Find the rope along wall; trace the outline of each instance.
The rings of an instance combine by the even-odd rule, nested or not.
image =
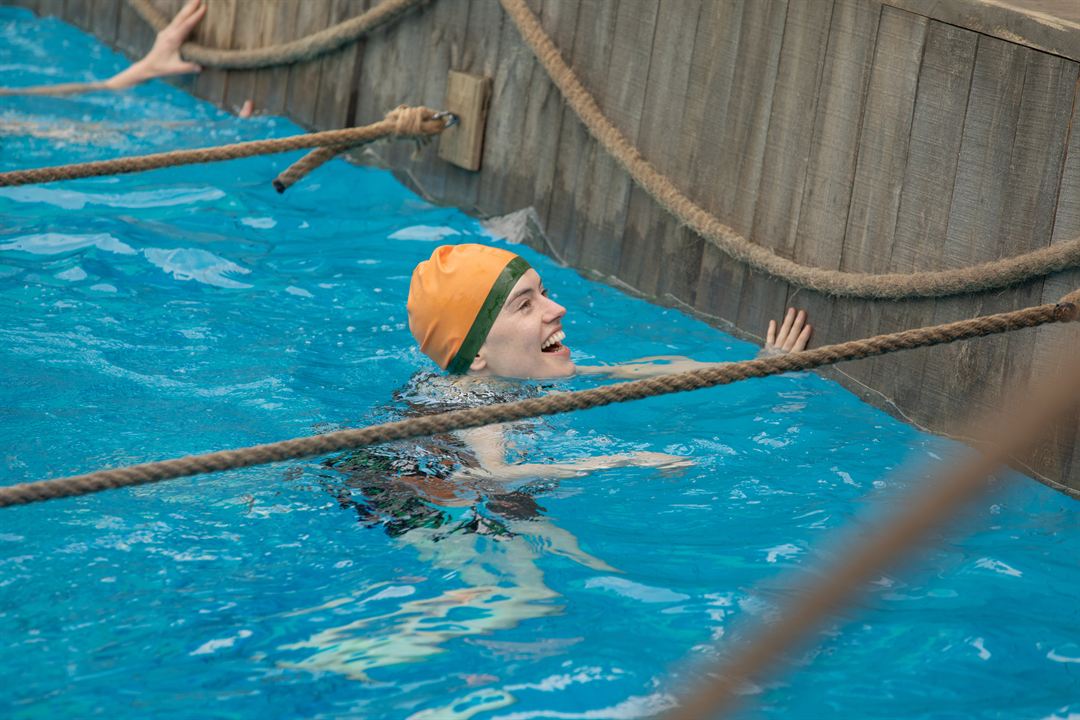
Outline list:
[[[226,69],[256,69],[309,61],[350,44],[376,29],[394,21],[426,0],[385,0],[360,15],[299,39],[281,44],[255,49],[217,49],[190,42],[183,45],[181,51],[184,58],[208,68]],[[128,0],[128,5],[159,33],[170,22],[147,0]]]
[[[175,478],[313,456],[395,440],[419,437],[496,423],[567,412],[673,393],[716,386],[752,378],[810,369],[839,362],[1058,322],[1071,322],[1080,319],[1080,289],[1063,298],[1061,302],[947,324],[872,337],[796,353],[724,365],[597,388],[475,408],[233,450],[217,452],[0,488],[0,507],[92,493],[107,489],[133,486]]]
[[[636,183],[683,224],[712,243],[726,255],[755,269],[796,286],[835,296],[880,299],[939,297],[983,291],[1020,283],[1066,269],[1080,266],[1080,238],[1013,257],[962,268],[935,272],[874,274],[847,272],[804,266],[746,239],[695,203],[679,190],[671,180],[657,171],[609,120],[566,62],[524,0],[499,0],[525,41],[588,131],[629,174]]]
[[[0,187],[21,185],[90,177],[130,173],[181,165],[228,160],[316,147],[334,148],[336,153],[345,148],[392,136],[420,140],[442,132],[450,121],[449,117],[428,108],[401,106],[389,112],[383,120],[366,126],[299,135],[283,138],[239,143],[215,147],[176,151],[108,160],[0,173]]]
[[[872,299],[897,299],[923,297],[942,297],[986,291],[1026,282],[1060,271],[1080,267],[1080,238],[1011,257],[961,268],[930,272],[877,274],[849,272],[806,266],[781,256],[766,247],[751,242],[687,197],[670,179],[655,169],[604,114],[595,100],[561,56],[556,47],[524,0],[499,0],[526,43],[588,131],[646,193],[681,222],[735,260],[792,285],[833,296]],[[359,39],[362,35],[397,18],[424,0],[386,0],[363,14],[298,40],[255,50],[220,50],[189,43],[183,46],[184,57],[207,66],[225,69],[251,69],[309,60]],[[318,153],[274,183],[281,192],[331,153]],[[129,4],[158,31],[168,22],[147,0],[128,0]]]

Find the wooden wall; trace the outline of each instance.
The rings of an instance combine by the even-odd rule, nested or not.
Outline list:
[[[947,269],[1008,256],[1080,236],[1080,133],[1069,133],[1077,113],[1080,46],[1060,22],[1052,38],[1027,43],[998,15],[982,25],[941,10],[955,5],[978,19],[981,0],[528,0],[552,38],[615,125],[691,197],[750,239],[806,264],[849,271],[900,272]],[[319,129],[372,122],[399,103],[441,105],[449,68],[486,75],[495,81],[480,173],[447,166],[431,150],[415,161],[404,144],[380,147],[381,159],[424,196],[482,215],[497,215],[532,206],[543,222],[548,240],[539,248],[583,270],[616,278],[648,295],[731,323],[754,336],[791,304],[809,309],[818,345],[1053,301],[1080,285],[1077,270],[1015,288],[967,297],[894,303],[831,299],[749,271],[673,221],[593,142],[529,52],[496,0],[434,0],[362,43],[304,65],[251,72],[205,72],[192,85],[196,94],[233,109],[251,97],[259,111],[287,114],[302,124]],[[1047,347],[1064,332],[1052,327],[843,365],[840,380],[876,403],[932,430],[962,436],[971,410],[999,403],[1004,388],[1032,379],[1055,361]],[[255,47],[301,36],[363,11],[377,0],[211,0],[197,40],[220,47]],[[122,0],[20,0],[40,12],[60,14],[135,56],[148,48],[153,36]],[[1074,418],[1027,462],[1035,476],[1080,490],[1080,457],[1074,457],[1080,426]],[[163,11],[173,13],[182,0],[155,0]],[[1001,5],[986,1],[987,12],[1002,13]]]

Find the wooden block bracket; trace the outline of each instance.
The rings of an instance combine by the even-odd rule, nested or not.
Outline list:
[[[441,109],[454,113],[459,119],[458,124],[440,133],[438,157],[472,172],[480,169],[487,114],[491,92],[492,82],[490,78],[449,70],[445,104]]]

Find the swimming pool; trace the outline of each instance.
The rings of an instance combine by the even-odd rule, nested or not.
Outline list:
[[[256,468],[0,511],[0,706],[7,716],[221,717],[629,718],[650,716],[665,707],[692,669],[682,659],[706,659],[748,619],[766,618],[787,595],[782,576],[825,555],[833,531],[904,488],[887,473],[910,458],[936,465],[952,444],[902,425],[813,374],[799,374],[551,418],[517,434],[518,454],[532,461],[641,449],[692,456],[695,465],[681,474],[622,468],[571,480],[529,484],[545,518],[520,525],[512,540],[411,531],[396,539],[340,507],[318,482],[327,471],[317,461]],[[410,269],[440,241],[489,241],[475,220],[417,199],[383,172],[333,162],[280,197],[268,181],[297,154],[0,191],[0,280],[4,484],[380,422],[390,415],[390,395],[430,363],[416,351],[405,324],[404,301]],[[913,572],[887,576],[787,673],[758,688],[747,717],[1077,717],[1080,713],[1080,529],[1075,502],[1022,478],[979,505],[961,531],[924,556]],[[235,119],[162,83],[119,96],[9,99],[0,107],[3,169],[292,134],[297,128],[278,118]],[[674,311],[629,298],[517,247],[538,268],[558,301],[567,306],[567,341],[581,363],[677,353],[715,361],[750,358],[756,349]],[[9,84],[102,77],[123,65],[120,58],[70,26],[0,7],[0,65]]]

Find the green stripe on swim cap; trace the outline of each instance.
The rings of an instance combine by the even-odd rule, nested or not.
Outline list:
[[[531,266],[523,258],[515,256],[504,268],[496,279],[458,351],[446,368],[450,374],[462,374],[466,373],[486,339],[508,296],[518,281]]]

